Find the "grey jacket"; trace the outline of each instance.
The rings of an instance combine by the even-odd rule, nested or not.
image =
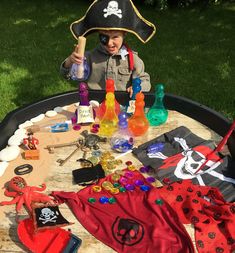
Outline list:
[[[85,56],[87,61],[90,66],[91,72],[87,80],[86,81],[90,89],[101,90],[105,90],[105,80],[110,78],[114,80],[115,86],[115,90],[121,90],[125,91],[128,87],[132,85],[131,82],[132,79],[138,77],[141,79],[141,83],[142,91],[148,91],[151,89],[150,78],[149,74],[144,71],[144,63],[139,57],[137,53],[133,51],[134,65],[134,70],[132,71],[129,70],[129,66],[128,53],[124,45],[117,55],[112,55],[108,54],[104,47],[100,45],[92,51],[86,51]],[[67,79],[70,79],[70,69],[64,68],[64,61],[61,65],[60,70],[61,74]]]

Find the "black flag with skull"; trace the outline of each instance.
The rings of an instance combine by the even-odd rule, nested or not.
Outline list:
[[[146,166],[150,166],[150,170],[149,173],[153,175],[162,182],[166,178],[171,182],[187,179],[191,179],[196,184],[205,185],[219,188],[225,199],[227,201],[231,202],[235,200],[235,176],[234,163],[229,155],[224,155],[219,152],[214,153],[209,160],[206,159],[207,155],[212,153],[215,148],[215,143],[211,140],[205,140],[196,135],[186,128],[182,126],[164,134],[144,144],[133,150],[133,154]],[[205,166],[200,171],[199,168],[206,162]],[[155,148],[157,143],[162,149],[156,148]]]

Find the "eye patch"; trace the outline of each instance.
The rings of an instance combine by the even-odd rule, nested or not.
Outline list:
[[[108,35],[100,33],[99,36],[100,41],[103,45],[107,45],[109,41],[110,37]]]

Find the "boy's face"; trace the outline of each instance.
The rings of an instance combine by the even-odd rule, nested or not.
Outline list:
[[[109,53],[112,55],[113,55],[117,54],[123,43],[123,41],[125,33],[124,31],[119,31],[115,30],[109,31],[105,31],[101,30],[103,31],[99,31],[99,35],[100,41],[104,46],[108,53]]]

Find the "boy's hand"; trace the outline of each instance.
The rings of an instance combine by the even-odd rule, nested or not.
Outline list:
[[[74,52],[67,58],[64,64],[65,69],[66,68],[70,68],[73,63],[79,64],[78,65],[82,63],[83,59],[84,58],[80,56],[77,52],[78,44],[75,48]]]
[[[127,92],[129,93],[129,97],[131,98],[133,94],[133,90],[131,85],[130,87],[127,88]]]

